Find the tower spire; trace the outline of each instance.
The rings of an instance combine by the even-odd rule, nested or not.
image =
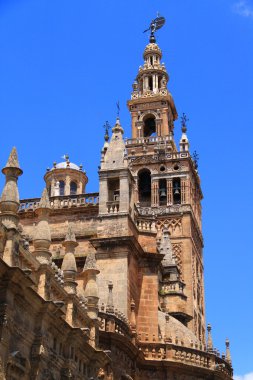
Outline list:
[[[2,223],[8,228],[17,228],[19,218],[17,214],[19,206],[19,195],[17,183],[18,177],[24,172],[20,168],[17,153],[16,147],[13,147],[5,167],[2,169],[2,173],[5,175],[6,179],[5,185],[2,194],[0,202],[1,218]]]
[[[169,77],[164,63],[162,63],[162,52],[156,42],[154,33],[162,26],[165,21],[164,18],[159,17],[151,22],[150,26],[146,31],[151,31],[150,40],[145,48],[143,56],[144,60],[144,64],[140,67],[136,78],[133,84],[133,91],[128,106],[132,116],[132,138],[147,138],[155,136],[159,137],[172,136],[173,141],[173,134],[174,122],[178,117],[175,105],[172,96],[167,87],[169,81]],[[172,149],[176,150],[174,143]],[[149,107],[146,106],[148,102]],[[161,18],[163,21],[159,21]]]

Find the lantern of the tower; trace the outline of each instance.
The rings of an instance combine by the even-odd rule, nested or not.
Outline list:
[[[85,189],[88,179],[82,165],[77,165],[71,162],[68,155],[65,155],[65,162],[58,163],[54,162],[52,169],[48,169],[44,177],[49,195],[50,197],[59,196],[63,196],[76,195],[85,193]]]

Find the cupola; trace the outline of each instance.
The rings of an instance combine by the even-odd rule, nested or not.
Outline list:
[[[77,165],[71,162],[68,155],[64,155],[65,161],[58,163],[54,162],[52,168],[47,170],[47,172],[44,177],[49,196],[69,196],[73,195],[84,194],[85,192],[86,185],[88,181],[87,175],[83,169],[82,165]]]

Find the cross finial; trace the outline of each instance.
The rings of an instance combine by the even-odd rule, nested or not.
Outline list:
[[[67,163],[69,160],[69,155],[68,154],[64,154],[61,158],[63,158]]]
[[[185,133],[186,133],[187,129],[187,123],[189,120],[187,117],[187,116],[184,112],[181,118],[182,132]]]
[[[119,119],[120,111],[120,104],[119,99],[116,103],[117,111],[117,116]]]
[[[105,133],[104,137],[105,141],[108,141],[109,139],[109,131],[111,127],[108,121],[106,121],[103,127],[104,127],[105,131]]]

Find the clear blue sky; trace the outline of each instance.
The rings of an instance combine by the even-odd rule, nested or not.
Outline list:
[[[3,167],[13,144],[17,146],[20,162],[24,173],[19,182],[20,196],[24,198],[40,196],[44,185],[43,176],[47,167],[67,152],[76,164],[83,163],[89,178],[88,191],[98,191],[97,167],[103,140],[103,125],[106,119],[113,125],[116,114],[116,100],[121,102],[121,120],[126,137],[130,137],[130,118],[126,105],[130,95],[132,83],[142,62],[142,55],[148,36],[142,33],[157,12],[166,17],[166,25],[158,34],[158,42],[164,53],[164,59],[170,78],[169,87],[174,97],[179,114],[184,112],[189,116],[188,134],[192,151],[196,149],[200,157],[200,172],[204,195],[203,210],[205,246],[205,276],[207,321],[213,324],[213,338],[216,346],[223,352],[226,335],[230,338],[235,373],[239,375],[253,372],[252,283],[252,186],[253,94],[253,0],[158,0],[98,1],[72,0],[0,0],[0,126],[1,136],[0,163]],[[180,137],[180,125],[176,122],[176,139]],[[3,175],[0,181],[2,189]]]

